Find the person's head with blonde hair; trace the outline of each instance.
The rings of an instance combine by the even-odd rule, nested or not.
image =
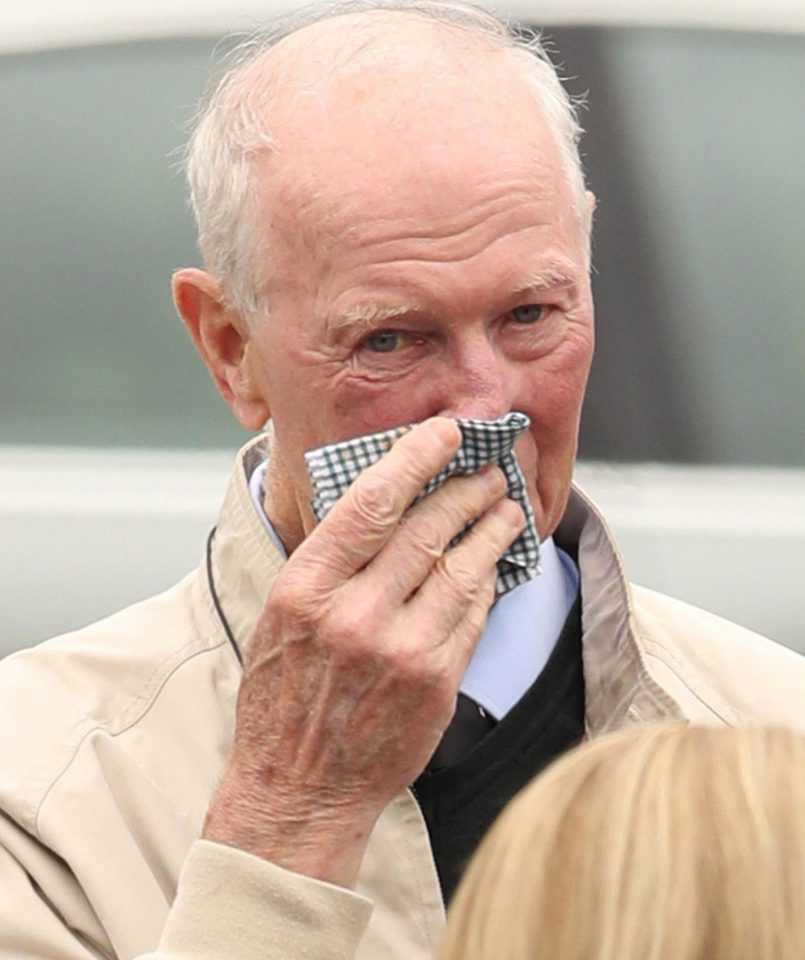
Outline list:
[[[805,736],[782,728],[719,728],[662,726],[618,732],[587,743],[559,759],[515,798],[490,831],[471,862],[453,902],[439,960],[802,960],[805,956]]]

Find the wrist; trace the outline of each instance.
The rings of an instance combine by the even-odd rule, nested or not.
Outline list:
[[[204,839],[234,847],[289,870],[350,889],[354,886],[372,828],[380,811],[372,812],[348,805],[324,805],[300,796],[283,798],[249,785],[239,778],[229,775],[221,783],[210,804],[202,833]]]

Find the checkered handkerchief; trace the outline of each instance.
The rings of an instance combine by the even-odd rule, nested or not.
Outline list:
[[[525,481],[512,449],[514,442],[530,425],[530,419],[523,413],[512,412],[497,420],[457,419],[463,438],[460,448],[444,469],[431,480],[416,498],[416,502],[440,487],[450,476],[473,474],[487,464],[497,462],[508,480],[508,496],[520,504],[526,515],[526,527],[499,561],[496,591],[498,597],[540,573],[539,556],[539,541],[531,505],[525,491]],[[410,428],[402,426],[393,429],[321,447],[305,453],[305,462],[315,493],[310,505],[320,521],[362,471],[378,460],[389,451],[393,443]]]

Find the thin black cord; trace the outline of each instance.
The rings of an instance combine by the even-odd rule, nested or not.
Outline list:
[[[217,528],[213,526],[208,537],[206,551],[206,560],[208,584],[213,603],[226,635],[232,647],[241,666],[243,666],[243,660],[242,655],[221,606],[215,587],[212,569],[212,542]]]

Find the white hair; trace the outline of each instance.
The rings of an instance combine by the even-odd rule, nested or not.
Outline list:
[[[278,20],[234,47],[226,57],[223,70],[202,101],[186,152],[186,167],[200,248],[207,268],[220,282],[225,302],[252,324],[267,316],[267,255],[264,219],[260,215],[253,172],[255,153],[275,145],[265,120],[266,86],[255,82],[249,67],[282,39],[309,25],[347,14],[381,12],[406,13],[461,28],[512,52],[522,66],[525,81],[532,86],[543,114],[555,138],[573,196],[576,215],[589,252],[591,214],[586,201],[584,175],[578,149],[581,132],[577,111],[579,103],[566,92],[538,34],[528,28],[503,22],[485,10],[462,0],[343,0],[323,6],[319,5]]]

